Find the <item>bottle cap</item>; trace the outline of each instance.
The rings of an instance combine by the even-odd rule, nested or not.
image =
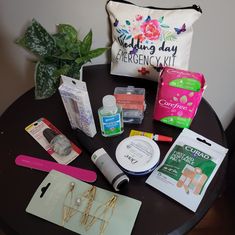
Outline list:
[[[113,186],[116,191],[118,191],[125,185],[129,182],[129,178],[123,173],[124,174],[119,175],[117,179],[113,182]]]
[[[52,129],[48,128],[47,128],[43,130],[43,135],[47,140],[49,143],[51,142],[54,137],[58,135],[58,134],[55,133]]]
[[[106,95],[105,97],[104,95],[102,102],[103,102],[103,106],[105,110],[110,111],[116,110],[117,107],[116,102],[116,98],[112,95]]]
[[[173,138],[168,136],[160,135],[154,135],[153,139],[156,141],[171,142],[173,141]]]

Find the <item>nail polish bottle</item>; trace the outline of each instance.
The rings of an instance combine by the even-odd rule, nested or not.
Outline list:
[[[51,149],[52,149],[58,154],[62,156],[64,156],[68,155],[72,151],[72,147],[70,142],[64,135],[55,133],[52,129],[48,128],[46,128],[45,130],[44,128],[43,134],[44,136],[50,144]]]
[[[122,133],[123,131],[123,116],[122,107],[117,105],[115,97],[112,95],[108,95],[104,96],[102,101],[103,105],[98,111],[101,130],[102,135],[106,137],[118,135]]]

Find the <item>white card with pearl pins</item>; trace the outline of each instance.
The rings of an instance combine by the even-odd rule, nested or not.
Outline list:
[[[106,190],[81,181],[69,176],[54,170],[52,170],[39,186],[26,209],[27,212],[68,229],[83,235],[102,235],[108,234],[123,235],[130,235],[141,205],[141,201]]]

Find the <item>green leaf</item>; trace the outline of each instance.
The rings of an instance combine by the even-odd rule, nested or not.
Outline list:
[[[68,74],[71,69],[71,65],[68,65],[66,64],[64,65],[60,68],[54,71],[53,76],[54,77],[60,77],[62,75],[68,75]]]
[[[58,55],[62,54],[71,50],[72,45],[76,44],[78,40],[77,39],[77,32],[75,28],[70,25],[66,24],[62,24],[58,25],[58,33],[54,34],[53,37],[56,43],[57,51],[56,50],[56,55]]]
[[[77,79],[81,78],[80,77],[80,70],[82,65],[78,64],[77,65],[74,61],[73,65],[72,63],[68,72],[67,71],[67,76]]]
[[[58,33],[51,36],[54,38],[56,45],[56,54],[58,54],[65,53],[67,49],[66,47],[66,43],[64,38],[65,36],[64,34]]]
[[[108,48],[99,48],[92,50],[88,53],[87,57],[88,55],[89,59],[91,59],[97,57],[101,55],[106,51],[107,51]]]
[[[63,47],[63,42],[61,45],[57,50],[57,51],[53,56],[53,57],[63,60],[74,60],[79,57],[80,57],[80,42],[75,42],[77,43],[72,43],[66,46],[65,44],[66,47]]]
[[[78,41],[75,43],[71,44],[67,47],[67,51],[74,60],[78,57],[82,56],[81,55],[80,49],[81,45],[81,43],[82,42]]]
[[[173,41],[177,39],[176,35],[169,31],[165,31],[164,34],[164,41]]]
[[[66,35],[66,39],[70,42],[73,43],[71,42],[76,42],[77,40],[78,35],[77,31],[73,26],[66,24],[59,24],[58,27],[58,32],[60,33],[64,33],[62,34]]]
[[[108,48],[99,48],[92,50],[85,56],[77,58],[75,61],[77,64],[84,64],[89,61],[93,58],[97,57],[103,54]]]
[[[161,23],[163,22],[164,18],[164,16],[160,16],[162,17],[159,17],[158,22]]]
[[[72,60],[72,62],[75,58],[71,55],[69,54],[71,53],[66,52],[60,55],[55,55],[54,57],[58,59],[65,60]]]
[[[91,29],[87,35],[86,35],[81,43],[80,48],[81,56],[84,56],[85,55],[90,51],[92,43],[92,32]]]
[[[16,43],[27,49],[36,55],[42,57],[51,55],[55,49],[55,42],[52,36],[34,19],[33,19],[31,24],[26,30],[26,31],[22,37],[16,40]]]
[[[35,73],[34,77],[35,81],[35,98],[38,99],[44,99],[49,97],[53,95],[56,91],[59,85],[60,78],[55,76],[54,75],[57,69],[57,66],[53,64],[47,64],[40,62],[39,61],[36,65],[35,69]]]
[[[169,28],[169,26],[165,24],[161,24],[160,26],[164,28]]]
[[[25,44],[26,39],[24,35],[23,36],[16,39],[15,42],[17,44],[27,49],[26,46],[26,42]]]
[[[80,57],[75,60],[76,63],[80,65],[82,65],[86,63],[88,60],[89,62],[89,58],[86,56],[82,57]]]
[[[67,44],[67,50],[71,52],[73,52],[80,53],[81,41],[78,41],[74,43],[70,43],[68,46]]]
[[[56,42],[56,47],[57,49],[55,53],[54,54],[55,57],[62,59],[70,60],[74,60],[78,57],[80,56],[80,47],[81,43],[78,39],[74,42],[72,42],[70,38],[64,33],[60,32],[58,33],[53,35],[54,38]]]

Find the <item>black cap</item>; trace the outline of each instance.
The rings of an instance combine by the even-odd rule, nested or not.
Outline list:
[[[77,128],[76,130],[75,128],[75,135],[78,140],[79,144],[80,144],[91,154],[93,154],[97,149],[101,148],[102,144],[97,140],[97,138],[95,139],[88,136],[82,131],[81,130]]]
[[[58,135],[58,134],[53,131],[52,129],[48,128],[47,128],[43,130],[43,134],[45,138],[46,138],[49,143],[51,142],[54,137]]]

